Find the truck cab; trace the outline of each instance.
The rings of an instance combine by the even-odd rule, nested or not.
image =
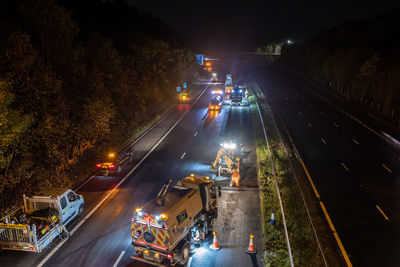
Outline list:
[[[60,188],[54,188],[52,189],[43,191],[37,195],[32,197],[23,196],[24,206],[23,208],[12,213],[0,220],[0,246],[5,250],[15,250],[35,252],[39,253],[43,251],[46,247],[50,245],[57,236],[61,238],[61,234],[66,230],[65,225],[69,223],[75,218],[83,216],[84,210],[84,200],[82,196],[77,194],[70,189]]]

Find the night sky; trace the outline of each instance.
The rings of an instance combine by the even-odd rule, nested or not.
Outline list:
[[[388,11],[399,5],[399,0],[364,1],[360,0],[353,1],[349,0],[313,0],[297,1],[293,0],[257,1],[248,1],[204,0],[200,1],[186,0],[126,0],[131,4],[160,18],[186,39],[195,49],[204,50],[253,50],[265,41],[295,36],[300,33],[301,35],[314,33],[319,30],[349,20],[355,20],[372,17]]]

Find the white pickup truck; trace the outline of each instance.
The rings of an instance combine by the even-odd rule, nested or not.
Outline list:
[[[77,194],[69,189],[61,188],[57,188],[45,191],[36,196],[31,197],[23,196],[24,203],[24,207],[0,220],[0,247],[4,250],[13,250],[28,251],[40,253],[58,237],[62,238],[62,233],[66,230],[65,225],[78,216],[82,216],[84,212],[84,200],[82,196]]]

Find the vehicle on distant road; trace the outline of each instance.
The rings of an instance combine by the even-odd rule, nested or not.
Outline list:
[[[221,110],[222,104],[222,98],[219,96],[214,96],[211,100],[208,107],[210,111],[217,111]]]
[[[65,225],[69,223],[75,218],[83,216],[84,210],[84,200],[83,196],[77,194],[70,189],[60,188],[47,190],[42,192],[36,196],[30,197],[23,195],[24,207],[8,215],[0,220],[0,245],[3,250],[14,250],[34,252],[40,253],[58,237],[62,238],[62,233],[66,231]]]
[[[105,159],[102,160],[96,164],[96,167],[98,171],[107,172],[107,173],[112,172],[120,173],[122,169],[133,161],[133,152],[130,152],[126,151],[118,155],[115,152],[111,152],[107,154]]]
[[[190,98],[188,93],[182,93],[178,98],[181,103],[186,103],[190,101]]]
[[[191,174],[191,175],[180,180],[175,187],[172,184],[172,180],[165,184],[157,196],[142,207],[136,209],[132,220],[131,229],[132,243],[136,250],[132,258],[139,261],[158,266],[174,266],[177,264],[184,265],[187,263],[192,245],[200,244],[212,230],[214,222],[218,212],[217,205],[220,194],[220,188],[208,177]]]

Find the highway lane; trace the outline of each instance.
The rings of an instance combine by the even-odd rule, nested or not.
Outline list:
[[[258,82],[271,97],[271,101],[282,117],[311,175],[344,246],[347,251],[354,266],[398,266],[400,262],[400,231],[399,227],[400,209],[400,151],[395,147],[344,113],[316,97],[302,83],[285,76],[263,70],[258,72]]]
[[[180,104],[176,104],[169,113],[146,134],[135,142],[131,149],[134,153],[134,157],[135,159],[131,167],[139,162],[139,161],[151,148],[171,127],[188,109],[191,105]],[[94,176],[81,185],[77,191],[80,194],[84,195],[85,201],[85,216],[96,206],[100,199],[104,198],[110,188],[116,185],[127,172],[126,168],[120,175],[111,174],[105,177],[100,175]],[[29,253],[14,251],[4,251],[0,253],[0,266],[35,266],[42,259],[46,256],[49,251],[48,250],[40,254]],[[198,96],[208,85],[200,84],[194,87],[193,94],[193,98]],[[68,228],[71,229],[76,225],[69,225]]]
[[[155,196],[161,188],[162,184],[171,179],[175,181],[190,173],[210,174],[208,167],[215,156],[220,143],[225,137],[223,129],[227,127],[227,123],[237,123],[227,119],[233,110],[235,118],[239,119],[239,128],[252,132],[248,122],[252,120],[248,112],[243,112],[240,107],[224,107],[220,114],[208,115],[206,108],[210,97],[209,90],[198,102],[186,116],[149,156],[115,192],[71,237],[46,263],[45,266],[112,266],[118,259],[120,265],[142,266],[141,263],[133,262],[129,257],[134,252],[131,244],[130,229],[130,219],[135,208],[143,204]],[[252,261],[244,251],[248,243],[248,230],[256,234],[256,246],[261,247],[261,231],[257,202],[257,194],[251,193],[252,198],[243,194],[244,199],[233,194],[229,205],[233,205],[233,201],[240,202],[239,212],[234,213],[243,216],[243,210],[249,213],[255,213],[250,221],[248,217],[242,216],[233,223],[241,225],[237,231],[225,228],[225,232],[230,232],[230,240],[221,235],[221,240],[230,242],[228,247],[222,252],[229,256],[234,267],[236,262]],[[117,180],[110,182],[111,177],[102,177],[87,183],[82,189],[88,192],[96,192],[98,187],[103,188],[97,183],[104,180],[111,184],[115,184]],[[229,225],[232,214],[221,214],[220,219]],[[252,139],[244,134],[243,141]],[[237,242],[236,248],[231,244]],[[19,265],[17,260],[14,266]],[[234,211],[232,206],[229,211]],[[244,120],[240,118],[246,116]]]

